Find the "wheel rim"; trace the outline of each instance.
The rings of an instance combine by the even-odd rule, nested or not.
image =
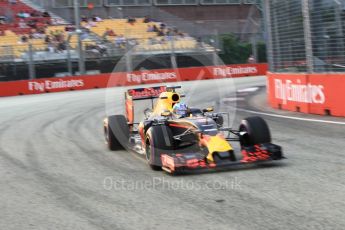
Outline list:
[[[149,163],[151,160],[151,147],[149,143],[147,143],[146,148],[146,158]]]
[[[242,132],[242,131],[247,133],[247,134],[246,136],[242,136],[240,140],[241,144],[241,145],[245,146],[249,144],[249,136],[247,128],[243,125],[241,125],[239,129],[240,132]]]
[[[106,143],[109,143],[110,136],[109,138],[109,132],[107,128],[104,128],[104,132]]]

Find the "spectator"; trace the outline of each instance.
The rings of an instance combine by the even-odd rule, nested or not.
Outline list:
[[[57,18],[53,18],[52,17],[51,22],[50,24],[54,25],[58,25],[66,23],[61,19]]]
[[[45,11],[42,13],[42,17],[51,17],[49,13],[50,12]]]
[[[20,39],[19,43],[22,44],[23,44],[28,42],[28,37],[25,35],[24,35],[20,37]]]
[[[81,35],[80,36],[81,40],[84,40],[89,38],[89,32],[87,31],[82,31]]]
[[[151,22],[151,20],[149,16],[145,16],[143,20],[143,23],[147,23]]]
[[[33,32],[31,30],[28,35],[28,39],[33,39]]]
[[[111,29],[110,28],[106,28],[106,35],[109,36],[116,36],[115,32]]]
[[[17,17],[22,18],[24,18],[24,13],[25,12],[21,11],[17,14]]]
[[[44,39],[44,41],[46,44],[50,44],[52,40],[51,39],[50,35],[46,35]]]
[[[178,35],[180,39],[184,39],[185,38],[185,34],[182,32],[178,32]]]
[[[89,20],[87,24],[86,26],[85,24],[86,29],[87,27],[88,29],[92,27],[96,27],[97,25],[97,23],[95,21],[91,20]]]
[[[86,46],[86,50],[93,54],[97,56],[103,56],[107,54],[107,47],[101,44],[89,44],[87,45]]]
[[[35,39],[42,39],[46,36],[43,35],[45,34],[39,33],[39,30],[38,32],[37,30],[32,33],[32,38]]]
[[[62,41],[58,43],[57,48],[57,52],[62,52],[67,49],[66,42],[64,41]]]
[[[136,21],[136,19],[132,17],[128,17],[127,19],[128,20],[126,21],[132,25],[134,25],[134,24]]]
[[[98,52],[96,45],[90,44],[86,44],[85,49],[85,50],[95,54],[99,54],[99,50]]]
[[[155,25],[153,25],[153,32],[158,32],[159,30],[157,26]]]
[[[170,41],[174,40],[174,35],[173,37],[172,33],[166,33],[165,38],[165,40]]]
[[[37,25],[35,20],[29,20],[27,23],[28,26],[35,29],[37,28]]]
[[[99,22],[103,21],[102,18],[98,17],[100,16],[95,16],[95,14],[92,18],[93,21],[95,22]]]
[[[248,63],[252,63],[250,64],[255,63],[256,63],[256,61],[253,55],[250,55],[248,58]]]
[[[101,44],[98,44],[97,47],[97,49],[102,56],[106,54],[107,54],[107,47]]]
[[[55,47],[53,43],[51,42],[47,44],[47,50],[52,53],[55,52]]]
[[[46,33],[45,29],[46,31],[46,25],[44,25],[42,26],[37,29],[38,33],[45,35]]]
[[[148,25],[147,30],[147,32],[154,32],[154,29],[152,25]]]
[[[160,30],[164,30],[166,28],[166,24],[162,23],[160,25]]]
[[[81,21],[87,23],[88,23],[88,18],[87,17],[83,15],[82,17],[81,15]]]
[[[174,35],[174,31],[170,28],[168,28],[166,34],[168,36],[173,36]]]
[[[36,11],[32,11],[30,14],[30,17],[40,17],[41,16],[40,12]]]
[[[5,24],[7,20],[5,16],[0,16],[0,24]]]
[[[126,38],[122,35],[120,35],[116,37],[115,40],[115,46],[117,47],[124,48],[126,43]]]
[[[157,33],[157,36],[164,36],[165,35],[163,30],[159,30]]]
[[[18,24],[19,28],[24,29],[24,28],[28,28],[28,27],[24,20],[22,19],[20,19],[20,22]]]
[[[23,12],[22,14],[23,18],[29,18],[30,16],[31,15],[27,12]]]
[[[71,25],[67,25],[65,28],[65,31],[68,32],[74,32],[76,30],[75,26]]]

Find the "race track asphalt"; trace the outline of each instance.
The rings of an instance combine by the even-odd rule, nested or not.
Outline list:
[[[196,173],[173,177],[163,172],[151,171],[142,157],[126,151],[112,152],[108,151],[104,143],[102,121],[108,111],[121,112],[123,108],[121,101],[123,88],[112,88],[111,97],[120,103],[109,105],[106,99],[106,90],[102,89],[5,98],[0,98],[0,229],[171,229],[333,229],[345,229],[345,125],[288,119],[280,117],[263,116],[270,126],[274,142],[283,146],[287,159],[281,162],[253,167],[247,167],[214,172]],[[187,96],[192,90],[194,95],[189,102],[195,106],[217,103],[219,92],[226,92],[221,96],[234,93],[235,87],[229,87],[230,80],[188,82],[182,84]],[[239,108],[257,110],[251,106],[257,104],[260,110],[265,111],[264,89],[253,93],[260,96],[248,97],[239,96]],[[234,79],[236,90],[265,85],[265,77]],[[233,115],[235,128],[243,117],[254,115],[247,111],[238,111]],[[315,119],[333,120],[332,118],[311,116]],[[335,119],[341,123],[345,119]]]

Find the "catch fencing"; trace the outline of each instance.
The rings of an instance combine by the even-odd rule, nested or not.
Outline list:
[[[287,1],[275,0],[265,0],[265,13],[268,36],[270,68],[271,72],[305,72],[310,73],[333,72],[345,72],[345,39],[344,35],[345,27],[345,0],[291,0]]]

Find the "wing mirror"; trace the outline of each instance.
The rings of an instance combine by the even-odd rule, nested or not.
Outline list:
[[[213,112],[214,110],[214,108],[213,107],[209,107],[204,109],[203,110],[204,113],[209,112]]]

